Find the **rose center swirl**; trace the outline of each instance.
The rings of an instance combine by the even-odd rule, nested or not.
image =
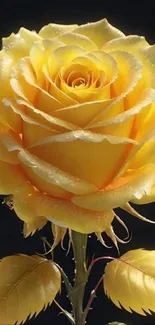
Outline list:
[[[87,89],[91,88],[91,89],[95,88],[99,88],[104,86],[106,80],[106,76],[104,72],[104,71],[97,69],[99,68],[94,69],[90,69],[90,67],[78,64],[72,64],[66,68],[65,67],[61,67],[61,69],[57,73],[55,77],[55,82],[59,88],[61,84],[66,84],[64,85],[75,90],[82,89]]]

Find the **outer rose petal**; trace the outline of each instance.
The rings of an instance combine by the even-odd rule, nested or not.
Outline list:
[[[97,191],[97,187],[95,185],[88,182],[82,179],[80,179],[71,175],[71,174],[67,173],[37,157],[26,150],[22,149],[24,150],[21,150],[18,157],[23,166],[29,169],[31,172],[32,179],[36,182],[40,180],[43,184],[44,190],[46,193],[46,185],[48,184],[52,184],[57,186],[67,191],[75,194],[79,194],[79,195],[91,193]]]
[[[0,162],[0,193],[4,194],[8,194],[12,193],[14,198],[14,209],[17,214],[21,219],[27,223],[35,222],[41,215],[45,217],[49,220],[60,226],[73,229],[82,233],[99,232],[103,231],[109,227],[113,219],[114,215],[112,211],[97,212],[89,211],[77,207],[68,200],[57,199],[46,195],[35,190],[22,173],[17,165],[11,165],[7,163]]]
[[[69,228],[81,233],[102,232],[109,227],[113,220],[114,214],[112,210],[99,212],[95,212],[84,209],[77,207],[69,201],[67,200],[58,199],[51,197],[39,192],[32,191],[30,194],[22,195],[14,195],[14,207],[15,211],[20,218],[26,222],[32,221],[34,219],[38,216],[43,215],[50,221],[62,227]]]
[[[29,30],[22,27],[23,28],[20,28],[17,34],[12,33],[9,37],[6,37],[2,39],[2,46],[4,50],[7,49],[13,49],[13,52],[10,53],[14,53],[14,49],[12,48],[15,48],[15,53],[16,51],[17,53],[16,48],[18,49],[20,45],[20,49],[19,52],[20,57],[23,57],[23,52],[24,51],[25,51],[24,55],[28,55],[29,51],[29,49],[35,41],[36,41],[42,38],[34,31],[29,31]]]
[[[9,108],[6,110],[3,105],[2,100],[5,96],[9,97],[13,96],[13,92],[10,86],[10,76],[11,70],[14,64],[14,60],[12,58],[5,54],[5,52],[1,51],[0,54],[0,85],[1,89],[0,94],[0,122],[11,127],[13,129],[17,131],[15,132],[21,132],[21,120],[19,116],[18,116]]]
[[[22,196],[22,193],[30,193],[32,187],[29,183],[28,181],[21,172],[21,171],[18,165],[15,165],[0,161],[0,194],[6,195],[9,194],[16,194],[20,193]]]
[[[95,185],[99,188],[103,188],[111,179],[114,174],[116,174],[123,162],[126,157],[127,143],[135,143],[134,141],[128,138],[120,138],[94,133],[89,131],[79,130],[50,137],[35,144],[31,148],[31,152],[42,159],[43,159],[55,166],[79,178],[82,178]],[[113,163],[115,159],[115,164]]]
[[[87,37],[86,36],[77,34],[73,32],[68,32],[55,38],[54,40],[59,40],[65,44],[66,45],[77,45],[85,49],[86,50],[90,51],[90,52],[97,49],[97,48],[96,44]]]
[[[29,58],[27,58],[27,57],[20,60],[19,67],[21,75],[17,74],[16,79],[11,79],[11,85],[14,90],[17,94],[22,96],[22,98],[29,101],[29,93],[34,93],[34,94],[31,101],[30,102],[34,103],[35,107],[40,110],[44,111],[46,113],[51,114],[53,110],[59,109],[63,107],[63,105],[55,98],[46,91],[37,85],[37,83],[34,77],[34,72],[31,65]],[[19,80],[18,81],[19,77],[21,79],[21,76],[23,77],[26,84],[23,84],[23,80]],[[29,91],[25,92],[25,86],[29,86]]]
[[[45,26],[39,31],[39,35],[44,38],[52,39],[59,36],[64,34],[64,33],[73,31],[77,26],[76,24],[72,25],[64,25],[51,23]]]
[[[118,51],[116,50],[123,51],[121,50],[126,51],[130,53],[136,54],[141,48],[144,48],[148,46],[149,45],[145,38],[140,36],[134,35],[130,35],[120,38],[114,39],[104,44],[101,50],[106,51],[104,52]]]
[[[75,29],[74,28],[74,33],[78,33],[84,35],[85,35],[93,41],[98,47],[99,49],[105,43],[111,40],[112,39],[120,37],[123,37],[124,35],[121,31],[114,27],[110,24],[108,23],[107,19],[103,19],[97,22],[91,23],[90,23],[79,26]]]
[[[19,150],[22,148],[22,143],[20,138],[18,135],[8,128],[0,124],[0,160],[6,162],[8,162],[12,164],[19,164],[18,155]]]
[[[150,195],[153,187],[155,183],[155,165],[149,164],[144,166],[137,170],[131,170],[123,176],[117,179],[117,180],[110,184],[103,190],[91,195],[85,195],[81,197],[80,196],[76,196],[72,198],[72,202],[78,206],[83,208],[88,209],[95,211],[101,211],[104,209],[111,209],[123,206],[126,202],[141,199],[145,194]]]
[[[149,194],[145,194],[142,198],[138,199],[133,199],[132,202],[139,205],[144,204],[152,203],[155,202],[155,186],[153,186],[151,192]]]

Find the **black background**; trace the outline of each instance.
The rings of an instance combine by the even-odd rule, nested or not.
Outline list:
[[[101,3],[96,1],[91,2],[82,2],[73,0],[72,3],[48,0],[40,1],[18,1],[16,0],[8,2],[4,0],[0,2],[1,17],[0,15],[0,37],[7,36],[12,32],[17,32],[21,26],[35,30],[39,30],[44,25],[51,22],[67,24],[72,23],[84,23],[97,20],[106,17],[110,23],[116,26],[127,34],[134,34],[145,35],[147,39],[151,44],[155,43],[155,3],[149,0],[144,2],[127,0],[122,1],[118,0],[116,1],[102,0]],[[14,212],[9,210],[6,206],[0,204],[0,257],[20,253],[31,254],[44,252],[41,236],[46,236],[51,243],[52,241],[51,229],[49,224],[40,232],[31,237],[24,239],[22,233],[22,223],[17,217]],[[87,322],[88,325],[105,325],[109,322],[115,320],[124,322],[128,325],[148,325],[155,324],[155,316],[149,316],[145,317],[135,314],[131,314],[114,306],[104,295],[101,285],[93,304],[93,310],[90,311]],[[121,254],[131,249],[140,248],[155,249],[155,225],[144,223],[131,216],[126,213],[118,211],[132,233],[132,240],[127,245],[120,245],[120,250]],[[52,325],[65,325],[69,324],[62,314],[58,316],[59,310],[54,304],[44,312],[40,313],[37,318],[29,320],[26,324],[33,325],[49,324]],[[105,248],[98,242],[93,234],[88,241],[88,257],[91,258],[94,252],[96,256],[106,255],[117,256],[116,248],[110,249]],[[55,251],[55,260],[63,267],[70,277],[73,277],[73,268],[72,253],[66,256],[66,252],[58,246]],[[105,263],[100,261],[93,269],[89,284],[87,289],[92,290],[103,272]],[[149,204],[138,208],[144,216],[148,217],[155,221],[155,204]],[[67,299],[65,290],[62,288],[62,295],[57,297],[57,299],[65,309],[70,307]],[[122,236],[126,235],[116,221],[115,224],[115,230]],[[67,250],[67,239],[64,244]]]

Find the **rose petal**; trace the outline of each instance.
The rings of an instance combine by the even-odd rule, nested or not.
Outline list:
[[[50,137],[44,140],[39,141],[38,143],[34,143],[31,147],[31,152],[55,166],[77,177],[82,178],[94,184],[100,188],[110,180],[113,176],[123,163],[123,161],[126,157],[127,144],[131,142],[136,143],[132,140],[127,138],[119,138],[106,135],[98,134],[81,130]],[[115,164],[112,163],[115,159]]]
[[[72,25],[66,25],[50,23],[51,24],[49,24],[45,26],[39,31],[39,35],[44,38],[51,39],[52,39],[59,36],[59,35],[63,35],[65,33],[70,31],[70,32],[74,30],[77,26],[76,24]]]
[[[17,131],[17,132],[21,132],[21,121],[20,117],[15,114],[14,113],[9,107],[6,110],[2,102],[2,100],[5,96],[10,97],[13,95],[13,92],[10,86],[10,76],[11,70],[13,66],[14,62],[12,58],[5,54],[5,52],[1,51],[0,54],[0,85],[1,89],[0,96],[0,117],[1,123],[2,123],[9,126],[13,129]]]
[[[40,126],[45,129],[50,130],[54,131],[46,124],[46,121],[45,124],[43,120],[41,120],[37,121],[35,118],[31,117],[21,109],[23,108],[18,105],[17,104],[17,103],[10,100],[4,98],[3,102],[5,106],[6,107],[10,107],[13,111],[14,112],[21,117],[22,120],[29,124]]]
[[[21,37],[23,38],[29,47],[30,48],[33,44],[35,42],[41,39],[41,37],[38,33],[37,35],[37,32],[28,30],[28,29],[22,27],[18,30],[20,31],[18,32],[20,36]]]
[[[92,51],[97,49],[97,48],[96,44],[87,37],[86,36],[77,34],[73,32],[68,32],[54,38],[54,42],[56,40],[63,42],[66,45],[77,45],[83,48],[88,51]]]
[[[25,106],[27,109],[27,114],[31,119],[31,117],[37,121],[39,122],[40,120],[44,122],[47,126],[57,130],[59,131],[59,130],[61,131],[65,129],[70,130],[78,129],[79,128],[75,125],[71,123],[64,121],[60,119],[47,114],[37,109],[31,104],[21,99],[21,100],[16,99],[17,103],[19,106]]]
[[[138,52],[140,60],[143,62],[146,73],[146,75],[147,79],[151,80],[149,86],[155,88],[155,58],[154,60],[155,52],[155,45],[151,45],[153,46],[149,46],[146,48],[140,49],[139,54]]]
[[[136,85],[141,76],[141,70],[142,66],[140,62],[132,55],[126,52],[120,51],[116,52],[111,52],[112,57],[114,57],[118,65],[119,73],[120,73],[119,77],[115,80],[112,87],[116,97],[116,100],[105,110],[100,114],[94,118],[91,123],[87,127],[97,126],[98,125],[102,126],[102,121],[103,121],[119,114],[117,113],[121,113],[120,109],[122,106],[122,110],[124,113],[124,99],[133,89]],[[126,106],[126,110],[128,109]],[[122,103],[123,105],[120,104]]]
[[[30,60],[35,72],[37,79],[37,84],[42,87],[42,86],[44,83],[44,76],[42,70],[43,65],[48,61],[48,59],[51,55],[54,50],[63,46],[63,43],[58,41],[54,41],[47,39],[46,39],[34,43],[32,47],[30,48],[30,52],[29,56]]]
[[[3,194],[8,194],[12,193],[14,197],[14,209],[17,214],[21,219],[27,223],[33,222],[37,217],[41,215],[58,225],[73,229],[82,233],[87,233],[97,231],[101,232],[109,227],[113,219],[114,215],[112,211],[98,212],[89,211],[77,207],[68,200],[56,199],[39,192],[35,190],[22,173],[18,166],[12,165],[6,163],[0,162],[0,192]]]
[[[142,128],[142,136],[137,146],[133,147],[129,154],[126,158],[125,162],[120,169],[117,175],[117,178],[123,175],[128,168],[129,170],[132,165],[134,169],[136,169],[137,161],[136,162],[136,158],[140,153],[140,156],[139,156],[142,160],[142,165],[147,164],[150,162],[154,164],[154,161],[153,148],[151,144],[153,144],[155,140],[155,136],[154,119],[152,122],[152,125],[150,125],[150,129],[149,127],[148,129],[146,124],[146,129],[144,134]],[[139,160],[139,165],[141,168],[140,162]],[[153,107],[154,109],[154,105],[153,103]],[[150,147],[149,145],[150,142]],[[145,146],[146,144],[146,148]],[[145,159],[144,157],[145,155]],[[148,157],[148,161],[147,159]]]
[[[149,45],[145,38],[141,36],[134,35],[130,35],[128,36],[127,36],[110,40],[109,42],[105,43],[101,49],[102,50],[109,53],[109,52],[121,50],[122,51],[127,51],[127,52],[136,54],[142,47],[143,49]]]
[[[61,102],[64,106],[67,106],[77,104],[77,101],[73,99],[66,94],[60,89],[58,88],[51,78],[48,70],[46,65],[44,65],[42,69],[43,72],[45,76],[49,83],[49,90],[48,88],[49,94],[50,94],[55,98]]]
[[[89,193],[94,192],[98,189],[97,188],[96,186],[82,179],[78,178],[75,177],[70,174],[65,172],[41,159],[27,151],[28,150],[21,150],[18,157],[23,166],[26,167],[32,171],[31,176],[32,174],[32,179],[34,180],[35,184],[38,183],[39,179],[43,182],[43,186],[45,187],[45,193],[46,191],[46,183],[52,184],[57,186],[67,191],[72,193],[81,195]]]
[[[8,162],[12,164],[19,164],[18,156],[18,152],[22,147],[22,145],[21,140],[19,136],[13,132],[8,128],[2,125],[0,125],[0,159],[1,161]]]
[[[48,196],[42,193],[33,191],[28,195],[16,195],[14,198],[14,209],[17,214],[20,218],[26,222],[29,220],[35,220],[38,215],[42,215],[50,221],[61,227],[69,228],[81,233],[102,232],[109,227],[114,217],[113,211],[97,212],[90,211],[76,207],[75,205],[68,201],[54,198]]]
[[[109,84],[111,84],[117,78],[119,70],[118,69],[117,60],[116,62],[115,58],[108,53],[108,54],[104,52],[100,51],[93,51],[92,53],[88,54],[88,58],[90,57],[92,59],[96,58],[101,62],[101,66],[99,68],[103,70],[105,72],[106,78],[106,85]]]
[[[155,183],[155,165],[149,164],[144,166],[137,170],[132,170],[127,173],[126,174],[107,186],[104,190],[99,191],[96,193],[83,196],[82,197],[78,196],[72,198],[72,202],[78,206],[87,209],[95,211],[101,211],[105,209],[113,209],[119,207],[123,205],[129,201],[132,201],[136,199],[139,200],[146,195],[150,195],[152,188]]]
[[[23,28],[20,28],[17,34],[12,33],[9,37],[2,38],[2,43],[3,49],[8,49],[12,47],[12,49],[14,44],[14,47],[19,46],[17,45],[21,46],[21,51],[24,44],[25,46],[25,48],[29,49],[35,41],[36,41],[42,38],[34,31],[29,31],[29,30],[22,27]],[[19,52],[19,56],[21,54],[23,54]],[[21,56],[22,58],[22,55]]]
[[[141,130],[141,125],[145,123],[145,120],[150,112],[151,110],[153,114],[153,110],[151,104],[155,102],[155,90],[153,89],[145,89],[136,105],[135,105],[130,109],[123,112],[112,118],[107,119],[105,114],[104,118],[105,119],[97,123],[94,123],[94,125],[91,125],[91,129],[94,129],[99,132],[106,133],[118,136],[126,136],[130,133],[127,133],[128,127],[129,125],[129,129],[132,128],[131,134],[131,138],[136,139],[134,140],[140,141],[140,138],[142,138],[142,133],[138,131]],[[111,105],[111,109],[113,109],[113,101]],[[133,124],[133,118],[135,119]]]
[[[109,142],[113,144],[126,143],[138,144],[135,140],[127,138],[118,137],[114,136],[101,134],[97,133],[94,133],[90,131],[82,130],[76,130],[78,131],[67,132],[63,134],[60,134],[49,137],[35,143],[31,146],[31,148],[50,143],[61,142],[70,142],[78,140],[82,140],[82,141],[99,143],[107,140]]]
[[[97,115],[102,112],[114,101],[113,99],[109,99],[107,100],[94,101],[78,104],[74,105],[57,110],[53,112],[53,116],[57,117],[64,120],[73,123],[77,122],[75,123],[80,127],[86,127],[87,130],[87,126],[96,116]]]
[[[105,43],[111,40],[112,39],[120,37],[123,37],[124,35],[121,31],[117,29],[110,24],[108,22],[106,19],[102,19],[102,20],[95,22],[82,25],[74,29],[74,33],[78,33],[84,35],[85,35],[93,41],[98,47],[99,49]]]
[[[0,161],[0,193],[4,195],[11,194],[15,194],[19,193],[21,194],[27,192],[25,193],[29,193],[31,191],[32,187],[28,182],[28,181],[21,172],[21,171],[18,165],[15,165]]]
[[[132,157],[131,158],[129,164],[128,162],[128,167],[131,169],[137,169],[148,163],[155,164],[155,149],[154,151],[155,145],[155,139],[152,139],[154,140],[148,142],[144,142],[143,146],[139,149],[137,153]]]
[[[33,72],[32,67],[30,63],[29,58],[23,58],[20,62],[20,67],[22,74],[29,85],[31,85],[32,90],[33,92],[33,88],[37,91],[34,102],[35,107],[49,114],[53,112],[54,110],[62,108],[63,106],[59,100],[58,100],[42,88],[37,85],[36,81],[33,77]]]

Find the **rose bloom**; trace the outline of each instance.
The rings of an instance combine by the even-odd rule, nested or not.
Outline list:
[[[110,226],[114,216],[113,209],[119,207],[129,209],[128,201],[140,204],[155,201],[155,153],[154,149],[155,129],[155,46],[150,46],[143,36],[127,36],[104,20],[84,25],[64,25],[50,24],[42,28],[38,33],[21,28],[17,34],[12,33],[9,37],[3,39],[2,49],[0,53],[0,193],[6,195],[13,194],[14,211],[27,224],[41,222],[42,218],[51,221],[56,225],[72,229],[81,233],[100,232],[105,231]]]

